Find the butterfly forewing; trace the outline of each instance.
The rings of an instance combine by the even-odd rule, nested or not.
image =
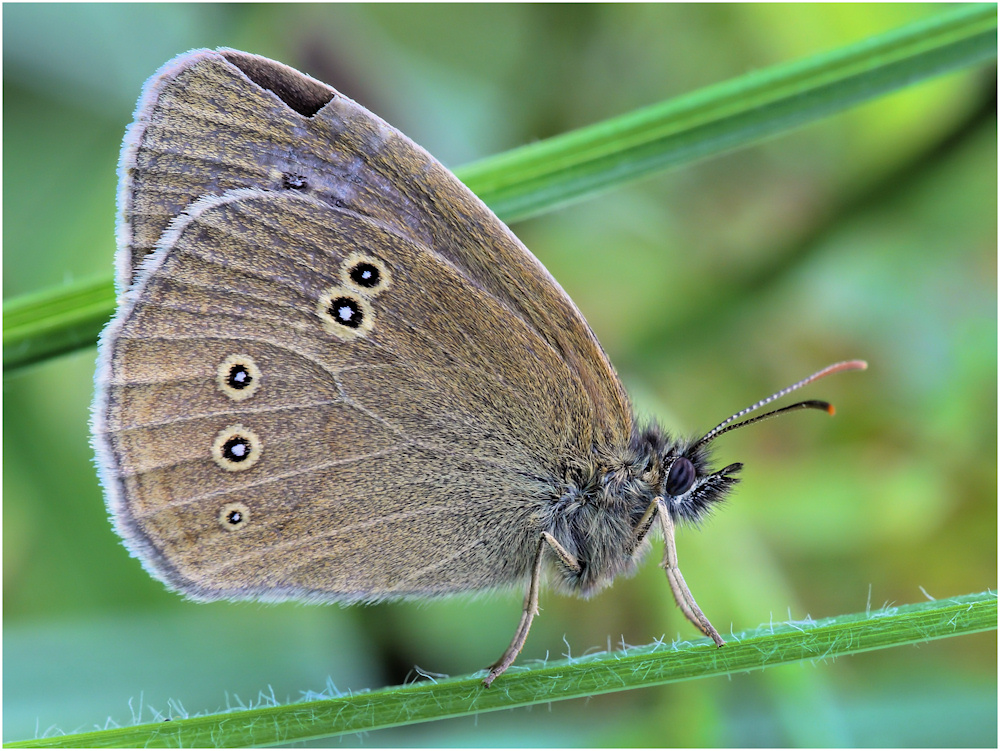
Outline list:
[[[585,461],[598,442],[626,443],[632,427],[627,397],[596,339],[572,302],[512,233],[444,167],[395,129],[331,88],[276,62],[238,52],[201,50],[176,58],[146,85],[120,164],[119,313],[101,339],[94,438],[113,515],[125,540],[155,574],[192,596],[366,600],[494,587],[524,581],[569,463]]]

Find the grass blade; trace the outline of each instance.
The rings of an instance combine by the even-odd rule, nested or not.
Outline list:
[[[595,194],[664,169],[744,147],[925,79],[997,57],[997,6],[981,4],[958,8],[830,52],[755,72],[600,123],[487,158],[456,172],[504,221],[516,221]]]
[[[775,624],[733,635],[723,648],[717,649],[706,639],[675,644],[661,643],[555,662],[538,667],[513,668],[487,690],[480,683],[485,673],[323,700],[257,708],[200,717],[5,744],[9,747],[87,747],[252,746],[282,744],[561,700],[699,678],[751,671],[793,662],[829,658],[997,629],[997,592],[988,592],[814,621]]]
[[[85,280],[19,297],[3,304],[3,359],[5,372],[14,368],[22,367],[91,345],[114,311],[115,297],[112,283],[106,277]]]

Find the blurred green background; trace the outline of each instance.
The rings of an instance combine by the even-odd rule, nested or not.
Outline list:
[[[871,370],[834,377],[803,394],[836,403],[837,418],[801,413],[729,435],[717,444],[718,460],[747,462],[734,500],[699,529],[682,528],[677,542],[684,573],[702,607],[722,633],[791,618],[822,617],[905,603],[997,587],[997,149],[995,67],[946,76],[752,148],[660,176],[513,227],[577,302],[615,363],[641,412],[684,434],[705,430],[728,414],[832,361],[867,358]],[[5,5],[3,11],[4,298],[112,271],[118,146],[144,80],[169,58],[195,46],[232,46],[278,59],[330,83],[395,125],[451,167],[765,67],[845,44],[944,10],[936,5],[157,5]],[[354,608],[187,602],[147,576],[119,544],[107,520],[87,441],[94,347],[5,377],[3,413],[3,740],[255,703],[261,691],[283,702],[334,685],[343,692],[401,682],[412,668],[457,675],[483,667],[500,655],[518,621],[521,595]],[[333,745],[995,746],[997,738],[996,632],[852,657],[348,737]],[[675,608],[655,549],[640,573],[588,602],[546,592],[521,661],[667,638],[698,636]]]

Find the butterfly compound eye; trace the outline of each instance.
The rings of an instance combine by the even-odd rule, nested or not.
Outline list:
[[[664,492],[669,495],[675,497],[682,495],[690,490],[696,478],[696,471],[692,462],[685,457],[680,457],[675,460],[670,469],[664,487]]]

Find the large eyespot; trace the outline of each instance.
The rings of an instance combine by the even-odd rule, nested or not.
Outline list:
[[[356,291],[343,287],[331,287],[318,300],[317,313],[326,331],[343,340],[349,340],[367,335],[374,325],[375,316],[370,302]]]
[[[674,497],[682,496],[690,490],[693,485],[697,475],[695,468],[692,462],[685,457],[679,457],[672,464],[666,480],[664,484],[664,492],[668,495]]]
[[[342,266],[341,277],[345,286],[351,287],[361,294],[367,296],[373,296],[382,293],[391,285],[391,275],[385,263],[378,258],[369,254],[358,252],[354,252],[347,257]]]
[[[234,401],[242,401],[253,395],[260,386],[261,378],[261,373],[259,368],[250,356],[242,354],[234,354],[226,358],[219,366],[217,370],[217,383],[221,391],[228,397]]]
[[[236,531],[246,526],[250,520],[250,511],[246,504],[238,502],[231,502],[223,505],[219,512],[218,519],[221,526],[227,531]]]
[[[262,452],[262,443],[259,437],[252,431],[241,425],[233,425],[222,430],[217,436],[213,444],[212,451],[213,458],[218,465],[228,471],[242,471],[250,468],[259,460]]]

